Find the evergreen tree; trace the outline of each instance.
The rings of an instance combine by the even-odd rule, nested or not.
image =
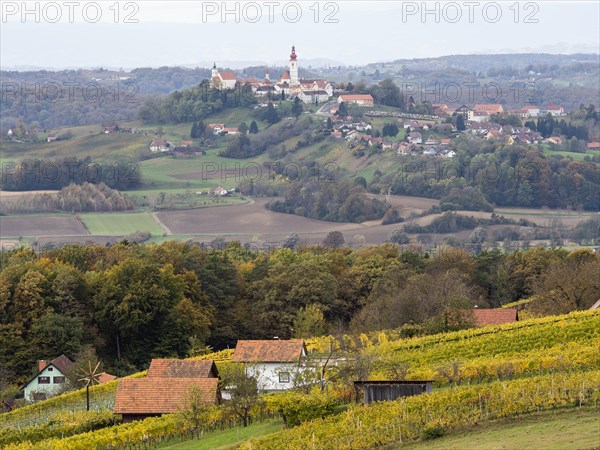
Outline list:
[[[294,100],[291,111],[293,115],[297,118],[302,114],[303,110],[303,106],[299,98],[297,96]]]
[[[456,127],[458,131],[464,131],[466,128],[464,119],[463,115],[459,114],[457,117],[456,123]]]
[[[257,122],[253,120],[250,125],[249,132],[252,134],[257,134],[259,130],[258,127]]]

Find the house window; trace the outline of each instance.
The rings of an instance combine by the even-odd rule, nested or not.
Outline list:
[[[289,383],[290,381],[290,373],[288,372],[279,372],[279,382],[282,383]]]
[[[63,376],[57,376],[53,377],[53,383],[56,384],[60,384],[65,383],[65,377]]]
[[[50,377],[45,376],[41,376],[39,377],[38,378],[38,384],[49,384],[50,382]]]
[[[49,367],[46,369],[50,372],[53,371],[53,367]]]

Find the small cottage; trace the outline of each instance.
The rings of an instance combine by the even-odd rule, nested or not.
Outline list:
[[[207,405],[219,404],[221,397],[218,387],[219,375],[216,366],[212,360],[153,359],[147,374],[146,378],[129,378],[121,379],[117,388],[113,413],[122,415],[123,423],[176,412],[185,406],[186,401],[191,389],[198,388],[202,395],[202,402]]]
[[[50,361],[44,360],[38,360],[37,374],[24,386],[24,397],[26,401],[31,402],[39,401],[58,394],[64,389],[66,381],[66,374],[70,368],[74,363],[64,355],[62,355]]]
[[[291,340],[238,340],[231,362],[245,363],[248,375],[256,377],[260,391],[279,391],[293,388],[295,376],[306,368],[303,362],[307,354],[306,348],[303,340],[299,339]]]

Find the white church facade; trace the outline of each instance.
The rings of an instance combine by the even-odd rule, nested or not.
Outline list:
[[[288,68],[275,83],[271,81],[268,67],[266,70],[265,76],[263,80],[252,79],[237,79],[234,73],[230,71],[221,72],[217,69],[216,64],[213,67],[211,77],[211,86],[220,89],[234,89],[237,83],[243,84],[247,83],[251,85],[254,93],[257,97],[264,97],[294,99],[297,97],[304,103],[319,103],[329,100],[333,95],[333,86],[325,80],[319,79],[303,79],[299,78],[299,66],[295,46],[292,46]]]

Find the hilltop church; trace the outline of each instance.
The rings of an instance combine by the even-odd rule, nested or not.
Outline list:
[[[295,46],[292,46],[289,63],[288,70],[283,73],[276,82],[272,82],[270,78],[269,69],[266,68],[265,76],[263,80],[258,80],[254,78],[237,79],[234,72],[228,71],[221,72],[217,69],[216,64],[212,67],[211,86],[218,89],[234,89],[237,83],[244,84],[249,83],[252,87],[253,91],[257,97],[283,97],[289,99],[293,99],[297,97],[305,103],[318,103],[329,100],[333,95],[333,86],[327,81],[320,79],[299,79],[299,73],[298,58],[296,53]]]

